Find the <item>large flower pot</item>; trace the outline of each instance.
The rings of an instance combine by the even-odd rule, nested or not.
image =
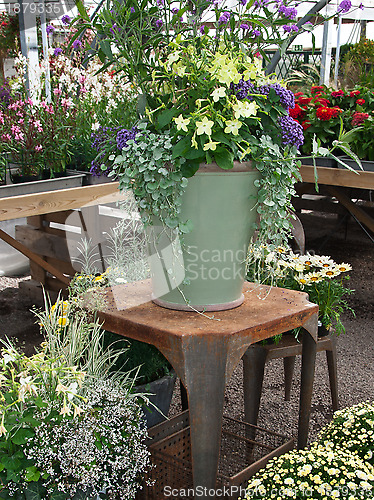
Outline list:
[[[254,182],[260,178],[260,173],[252,167],[250,162],[243,163],[235,162],[233,169],[228,171],[220,169],[217,165],[202,165],[197,173],[188,180],[188,185],[182,199],[182,210],[181,217],[183,221],[190,220],[193,225],[193,230],[184,235],[181,240],[171,231],[160,225],[152,226],[149,241],[150,264],[153,290],[153,299],[156,304],[173,309],[190,311],[194,309],[201,311],[211,311],[229,309],[239,306],[243,302],[242,288],[244,280],[247,251],[250,239],[253,234],[257,213],[255,209],[257,198],[257,188]]]

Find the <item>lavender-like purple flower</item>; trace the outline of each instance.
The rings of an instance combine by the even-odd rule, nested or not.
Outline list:
[[[359,9],[363,10],[364,8],[364,6],[362,2],[359,6]]]
[[[240,26],[240,28],[244,30],[248,30],[251,29],[251,26],[245,23],[242,23]]]
[[[54,32],[55,31],[55,27],[54,29],[53,25],[47,25],[46,27],[46,31],[48,35]]]
[[[287,18],[291,19],[295,19],[297,15],[297,9],[293,7],[287,7],[283,4],[281,4],[278,9],[281,14],[282,14]]]
[[[244,6],[246,5],[248,0],[240,0],[241,5]]]
[[[256,8],[261,8],[265,6],[269,3],[270,0],[255,0],[253,4],[253,7]]]
[[[347,13],[351,8],[352,6],[351,0],[342,0],[338,7],[338,13],[341,14]]]
[[[205,25],[202,25],[200,28],[200,33],[204,35],[205,33]]]
[[[301,125],[289,115],[286,115],[279,118],[278,121],[281,128],[282,136],[282,141],[284,145],[289,145],[296,146],[298,150],[302,145],[304,141],[303,129]]]
[[[82,46],[82,42],[78,39],[76,39],[73,43],[72,45],[74,49],[76,49]]]
[[[58,47],[54,49],[54,56],[57,56],[63,52],[62,48]]]
[[[283,27],[284,32],[289,33],[293,30],[292,29],[291,26],[287,25],[283,25],[282,27]]]
[[[179,11],[180,10],[176,7],[175,7],[171,9],[171,11],[173,14],[177,14]]]
[[[251,34],[251,37],[255,38],[260,36],[261,34],[261,33],[258,29],[254,29]]]
[[[120,151],[127,146],[127,142],[132,139],[133,140],[135,140],[136,135],[138,131],[137,127],[134,127],[130,130],[124,129],[120,129],[117,133],[116,137],[116,141],[117,147]]]
[[[71,19],[69,15],[65,14],[66,15],[62,16],[61,20],[64,25],[69,25],[71,21]]]
[[[117,31],[117,33],[121,32],[121,29],[115,22],[109,30],[111,33],[115,35],[116,33]]]
[[[226,11],[222,13],[219,19],[219,23],[220,25],[225,24],[227,24],[230,18],[231,14],[230,12]]]
[[[135,8],[132,6],[130,9],[131,14],[132,13],[135,13]]]
[[[163,21],[161,19],[157,19],[155,22],[156,29],[157,27],[158,29],[162,27],[163,25]]]
[[[164,4],[164,0],[157,0],[156,2],[158,6],[163,6]]]
[[[235,84],[231,83],[230,86],[231,92],[236,96],[238,100],[242,100],[247,98],[250,100],[252,100],[250,96],[248,95],[254,92],[254,85],[249,81],[251,80],[246,81],[242,79],[237,83],[239,84]]]

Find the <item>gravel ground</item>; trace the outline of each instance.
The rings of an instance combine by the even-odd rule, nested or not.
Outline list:
[[[354,221],[350,221],[347,228],[340,228],[334,232],[338,220],[331,217],[319,217],[307,214],[302,216],[307,238],[307,249],[312,250],[319,254],[331,255],[336,261],[352,263],[353,269],[351,273],[350,287],[357,291],[349,299],[350,305],[356,310],[356,318],[349,314],[344,315],[344,322],[347,332],[338,339],[338,377],[340,406],[345,407],[367,400],[374,401],[374,385],[372,379],[374,364],[374,334],[372,326],[374,318],[374,299],[373,292],[374,270],[374,245]],[[300,356],[296,363],[290,402],[284,402],[284,380],[282,360],[274,360],[267,364],[258,425],[292,436],[297,434],[299,388],[300,384]],[[15,337],[28,353],[32,353],[35,347],[41,340],[34,317],[30,311],[33,303],[19,293],[18,282],[29,277],[14,278],[0,277],[0,337]],[[314,440],[320,428],[331,419],[332,410],[325,353],[318,353],[317,360],[310,429],[310,440]],[[239,418],[243,416],[242,375],[242,368],[240,364],[235,371],[226,390],[225,403],[225,413]],[[172,403],[171,414],[178,412],[180,407],[178,385],[177,383]]]

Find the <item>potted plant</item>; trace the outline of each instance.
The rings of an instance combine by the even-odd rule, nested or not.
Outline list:
[[[120,182],[120,189],[133,189],[145,222],[150,226],[150,247],[154,294],[158,304],[179,309],[213,310],[235,307],[241,303],[245,255],[257,214],[261,214],[261,238],[281,242],[290,229],[289,212],[295,182],[299,179],[296,154],[303,141],[301,126],[289,116],[288,109],[294,105],[293,96],[274,76],[267,76],[261,69],[263,62],[257,56],[267,57],[264,48],[274,43],[282,45],[291,33],[310,28],[310,24],[300,27],[293,22],[298,10],[289,5],[266,2],[248,4],[244,1],[233,10],[197,0],[178,7],[166,0],[159,9],[150,2],[115,2],[102,11],[92,22],[81,7],[77,36],[89,27],[98,34],[98,51],[107,66],[111,64],[140,90],[139,108],[144,120],[137,124],[140,132],[133,142],[129,142],[120,155],[113,155],[113,174]],[[209,23],[204,20],[209,16],[213,21]]]
[[[5,499],[12,498],[58,499],[79,498],[134,498],[148,464],[148,454],[145,444],[146,430],[142,421],[138,395],[131,394],[133,380],[128,374],[108,374],[111,366],[116,359],[111,350],[102,348],[102,332],[99,323],[90,321],[72,302],[58,300],[53,306],[47,302],[45,310],[36,314],[46,338],[40,352],[28,358],[6,342],[3,349],[0,364],[2,388],[0,439],[0,455],[2,488],[0,497]]]

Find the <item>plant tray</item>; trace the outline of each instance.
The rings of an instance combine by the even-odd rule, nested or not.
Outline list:
[[[243,496],[245,488],[250,477],[266,465],[270,459],[290,451],[294,446],[294,440],[280,434],[224,416],[223,420],[218,477],[216,487],[220,489],[222,493],[226,490],[227,494],[219,496],[220,498],[233,499]],[[148,447],[151,454],[151,462],[153,466],[147,476],[147,482],[153,486],[145,486],[136,499],[140,500],[185,499],[187,495],[186,491],[193,488],[191,460],[189,416],[188,410],[173,418],[149,429],[149,438]],[[174,490],[171,497],[170,490]]]
[[[82,186],[83,180],[86,176],[83,174],[72,175],[68,174],[66,177],[62,177],[51,179],[28,182],[16,184],[8,184],[0,186],[0,198],[16,196],[46,192]]]
[[[352,159],[348,157],[340,157],[340,159],[350,167],[359,172],[365,171],[374,172],[374,163],[373,161],[361,160],[362,168],[364,170],[361,170],[360,166]],[[348,170],[342,164],[338,163],[338,168]]]

